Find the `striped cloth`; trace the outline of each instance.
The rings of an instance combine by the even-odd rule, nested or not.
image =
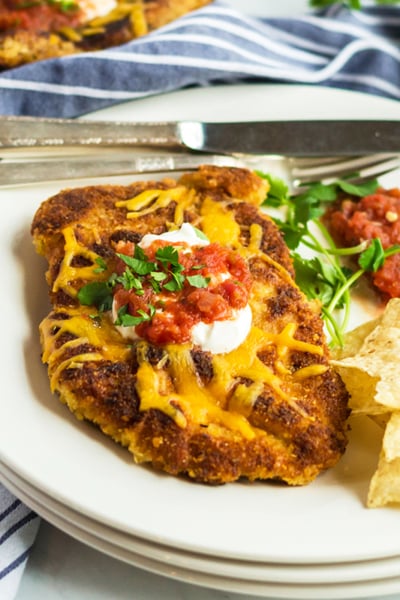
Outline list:
[[[39,519],[34,512],[29,509],[0,484],[0,596],[1,600],[10,600],[14,598],[17,592],[21,577],[32,545],[35,539],[39,524]]]
[[[188,15],[155,32],[117,48],[45,61],[3,72],[0,77],[0,114],[66,117],[73,117],[122,102],[196,85],[205,86],[215,83],[247,81],[304,83],[351,89],[400,100],[400,7],[373,7],[358,11],[350,11],[339,4],[322,11],[294,18],[253,19],[237,12],[224,3],[217,1],[212,4]],[[14,497],[0,483],[0,599],[7,600],[13,599],[40,521],[35,514]]]
[[[338,4],[325,10],[294,18],[254,19],[241,14],[224,3],[217,1],[146,36],[116,48],[44,61],[9,70],[0,76],[0,114],[73,117],[125,101],[195,85],[203,86],[218,82],[234,83],[240,81],[294,82],[345,88],[400,99],[400,7],[370,7],[360,11],[352,11]]]

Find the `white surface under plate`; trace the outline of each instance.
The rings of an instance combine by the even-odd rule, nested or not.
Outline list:
[[[43,260],[35,255],[29,233],[31,219],[40,202],[69,183],[61,183],[0,190],[4,218],[0,225],[0,235],[4,288],[0,303],[3,319],[0,369],[3,391],[0,407],[0,460],[22,478],[61,503],[95,520],[152,542],[198,553],[245,560],[275,563],[329,563],[381,558],[400,555],[400,512],[396,509],[366,510],[365,501],[369,480],[376,466],[380,434],[370,423],[364,425],[370,430],[364,435],[356,435],[339,465],[305,488],[290,488],[265,483],[247,484],[243,482],[219,487],[208,487],[169,477],[133,463],[129,454],[87,424],[79,422],[50,394],[46,371],[41,364],[37,325],[48,309]],[[94,117],[139,120],[189,119],[228,120],[297,118],[400,118],[400,106],[396,102],[337,90],[299,86],[242,85],[194,89],[131,103],[97,113]],[[115,178],[111,181],[126,181],[130,178]]]

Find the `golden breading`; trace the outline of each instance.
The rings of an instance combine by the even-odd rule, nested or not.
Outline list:
[[[63,24],[59,26],[43,27],[43,21],[33,13],[42,9],[41,5],[47,2],[25,3],[20,10],[13,10],[16,15],[23,10],[28,16],[32,13],[31,19],[41,27],[28,26],[24,29],[18,26],[18,19],[7,20],[7,14],[0,16],[0,70],[14,67],[40,60],[74,54],[79,52],[99,50],[122,44],[141,36],[162,26],[185,14],[208,4],[212,0],[117,0],[117,6],[107,14],[85,21],[79,22],[74,11],[71,10],[71,25]],[[50,4],[48,10],[61,10]],[[67,20],[68,11],[63,11],[63,17]]]
[[[277,226],[259,209],[268,189],[266,182],[253,172],[243,169],[204,166],[176,181],[136,182],[128,186],[96,186],[62,191],[42,204],[33,219],[32,234],[37,251],[48,260],[47,278],[53,309],[40,325],[44,360],[47,364],[52,389],[77,417],[93,422],[106,434],[129,449],[137,462],[145,462],[174,475],[185,475],[199,482],[222,483],[245,477],[249,479],[276,479],[295,485],[307,484],[322,471],[336,464],[346,447],[347,393],[340,378],[331,368],[318,306],[307,301],[294,282],[291,259]],[[252,280],[249,302],[254,316],[250,332],[239,348],[223,354],[214,354],[190,343],[154,345],[143,339],[127,342],[119,333],[106,313],[99,313],[95,307],[80,305],[76,294],[82,286],[101,277],[95,270],[99,257],[112,268],[117,243],[124,239],[137,244],[148,231],[157,234],[180,226],[187,221],[204,232],[210,240],[228,246],[243,257],[251,272]]]

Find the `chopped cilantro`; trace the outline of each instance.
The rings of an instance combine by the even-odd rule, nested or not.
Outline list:
[[[148,307],[149,314],[142,310],[138,310],[136,315],[131,315],[128,311],[128,307],[126,304],[119,309],[115,325],[120,326],[130,327],[134,327],[146,321],[151,320],[155,313],[155,307],[150,304]]]
[[[143,296],[145,292],[145,285],[150,286],[154,293],[166,292],[178,292],[183,289],[186,280],[192,286],[198,288],[207,287],[210,279],[199,274],[187,276],[183,274],[184,267],[179,260],[179,252],[175,246],[163,246],[156,251],[155,261],[151,261],[141,247],[135,246],[134,256],[130,256],[120,253],[116,253],[126,267],[121,274],[114,273],[105,281],[94,281],[83,286],[78,293],[78,298],[81,304],[96,306],[100,312],[111,310],[115,288],[117,284],[121,285],[125,290],[134,292],[137,296]],[[140,310],[136,315],[130,315],[127,304],[119,309],[115,324],[125,326],[135,326],[145,321],[151,320],[155,313],[155,308],[151,304],[147,305],[148,312]],[[97,266],[93,271],[97,273],[104,273],[109,268],[103,258],[99,257],[96,261]],[[195,265],[190,268],[197,271],[205,266],[204,265]]]
[[[152,271],[156,270],[156,265],[152,262],[147,259],[147,257],[141,258],[136,258],[136,256],[132,257],[120,253],[116,255],[129,267],[131,271],[141,276],[150,274]]]
[[[171,292],[175,292],[180,291],[183,287],[185,279],[185,278],[180,272],[176,272],[172,271],[171,274],[171,278],[163,287],[167,290]]]
[[[183,270],[182,266],[179,262],[179,255],[176,247],[172,246],[165,246],[158,249],[156,253],[156,257],[163,265],[166,269],[169,266],[177,270]]]

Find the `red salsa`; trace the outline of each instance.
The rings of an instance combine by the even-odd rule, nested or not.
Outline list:
[[[51,2],[47,0],[27,2],[23,0],[0,0],[0,31],[6,31],[15,29],[36,32],[49,32],[56,31],[66,26],[72,27],[77,26],[81,23],[82,17],[82,13],[77,4],[73,3]]]
[[[400,189],[385,190],[381,189],[375,193],[367,196],[358,201],[347,199],[341,201],[339,208],[329,212],[327,218],[329,228],[334,236],[345,247],[356,245],[365,240],[380,238],[384,249],[396,244],[400,244]],[[372,281],[375,287],[379,289],[381,293],[389,297],[400,297],[400,254],[395,254],[387,258],[382,268],[372,275]]]
[[[159,265],[156,255],[157,249],[174,247],[178,250],[180,272],[183,281],[179,290],[169,291],[163,287],[171,278],[170,272],[159,290],[155,290],[151,282],[151,276],[144,280],[143,287],[138,295],[136,289],[125,289],[119,283],[115,289],[114,299],[116,310],[126,306],[129,314],[133,316],[143,314],[150,315],[148,307],[152,307],[153,314],[135,327],[136,334],[154,344],[181,343],[190,341],[192,328],[200,321],[209,324],[215,321],[233,318],[234,311],[245,307],[248,301],[252,278],[246,263],[237,252],[214,243],[204,246],[191,247],[185,243],[171,243],[164,240],[157,240],[145,249],[146,259]],[[129,256],[134,256],[135,244],[122,242],[117,249],[119,253]],[[116,271],[122,273],[127,267],[121,259]]]

